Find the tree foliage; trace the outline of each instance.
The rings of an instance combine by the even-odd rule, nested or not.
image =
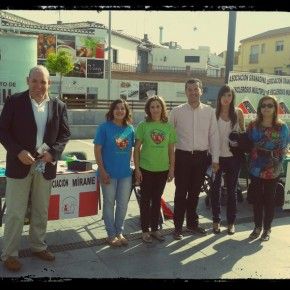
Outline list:
[[[46,63],[45,64],[50,73],[59,73],[60,75],[60,80],[59,95],[61,99],[62,93],[62,78],[65,74],[66,75],[72,71],[74,67],[74,62],[72,56],[68,53],[64,51],[60,51],[56,53],[50,53],[47,57]]]
[[[58,73],[62,75],[66,75],[73,70],[74,66],[74,62],[71,55],[68,53],[64,51],[59,51],[61,52],[54,53],[50,53],[47,58],[46,62],[46,66],[48,70],[52,73]]]

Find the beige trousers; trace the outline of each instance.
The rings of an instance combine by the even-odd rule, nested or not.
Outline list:
[[[3,248],[1,258],[3,262],[10,256],[18,256],[18,252],[20,245],[26,211],[30,192],[31,194],[31,210],[29,234],[29,241],[31,250],[34,252],[45,250],[47,246],[44,240],[47,226],[49,199],[52,185],[51,180],[46,180],[41,173],[35,171],[35,165],[32,165],[29,173],[24,179],[6,178],[6,206],[5,224],[3,242]]]

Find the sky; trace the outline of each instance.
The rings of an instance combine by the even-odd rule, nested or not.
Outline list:
[[[196,49],[200,46],[209,46],[211,53],[216,53],[218,54],[227,49],[228,22],[229,12],[218,11],[132,11],[113,10],[111,14],[112,30],[121,30],[125,33],[136,37],[143,38],[144,34],[148,34],[148,39],[154,43],[159,44],[159,27],[163,25],[163,42],[174,41],[178,43],[183,49]],[[237,11],[235,43],[235,49],[237,50],[241,40],[254,35],[270,30],[285,27],[290,27],[290,12],[281,12],[273,11],[265,12],[255,11],[251,12],[241,11]],[[101,23],[108,27],[109,11],[103,11],[99,12],[90,10],[9,10],[9,12],[28,19],[42,23],[56,23],[58,19],[64,22],[69,22],[92,21]]]

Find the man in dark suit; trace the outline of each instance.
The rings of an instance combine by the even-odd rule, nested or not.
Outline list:
[[[57,161],[60,157],[70,136],[66,107],[64,103],[58,99],[48,97],[48,90],[50,83],[48,70],[43,66],[36,66],[30,70],[27,80],[29,90],[9,97],[6,101],[0,117],[0,141],[7,151],[6,162],[6,206],[7,204],[3,244],[3,248],[1,257],[5,267],[11,271],[19,271],[22,265],[17,258],[29,196],[31,194],[31,211],[29,235],[30,248],[34,255],[43,260],[52,261],[56,258],[48,249],[44,239],[46,232],[49,201],[51,189],[51,182],[56,176]],[[39,150],[45,145],[44,151]]]

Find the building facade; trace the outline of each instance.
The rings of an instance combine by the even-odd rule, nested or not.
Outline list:
[[[216,97],[215,93],[219,86],[220,81],[216,79],[221,78],[222,58],[210,53],[209,47],[200,47],[196,50],[177,48],[173,49],[152,43],[145,33],[143,39],[131,36],[121,31],[111,31],[111,66],[112,74],[118,72],[124,74],[119,79],[112,77],[110,89],[111,94],[109,98],[114,99],[121,97],[129,99],[143,100],[154,93],[163,95],[168,101],[182,101],[186,99],[184,92],[184,81],[190,77],[202,77],[206,79],[205,87],[210,96],[206,97],[209,101]],[[71,55],[74,61],[74,68],[72,72],[62,78],[62,97],[66,100],[95,100],[108,98],[108,79],[107,71],[108,63],[108,28],[102,24],[91,22],[63,23],[59,21],[55,24],[43,24],[20,17],[5,11],[0,11],[0,33],[13,33],[17,35],[37,35],[37,46],[31,51],[39,64],[45,64],[46,58],[50,52],[66,51]],[[60,76],[51,74],[52,83],[50,90],[50,95],[59,96]],[[172,80],[172,76],[165,73],[177,67],[185,71],[173,77],[180,79],[177,81]],[[27,64],[21,69],[28,72],[33,64]],[[160,68],[165,63],[163,70],[154,72],[154,68]],[[211,78],[216,78],[212,83],[207,81]],[[4,51],[10,48],[0,47]],[[149,75],[152,80],[147,80]]]
[[[281,75],[290,75],[290,27],[286,27],[279,29],[271,30],[245,39],[241,41],[239,52],[238,64],[234,66],[234,71],[242,71],[272,74]]]
[[[37,64],[37,36],[29,35],[31,36],[24,35],[20,35],[9,33],[4,34],[0,32],[0,105],[4,103],[8,95],[11,95],[17,92],[27,90],[27,83],[26,78],[28,73],[27,69],[32,67]]]
[[[152,48],[151,52],[152,58],[152,68],[155,72],[156,70],[163,71],[181,71],[183,70],[199,72],[199,73],[204,75],[216,77],[220,77],[224,66],[223,59],[215,54],[210,54],[210,48],[206,46],[201,46],[197,49],[188,49],[174,48],[170,49],[162,47]]]

